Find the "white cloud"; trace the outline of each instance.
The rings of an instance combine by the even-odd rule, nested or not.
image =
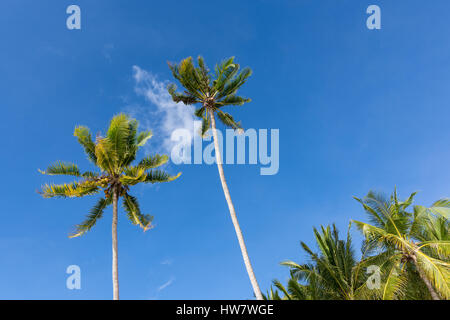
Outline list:
[[[149,104],[142,106],[133,105],[126,108],[126,112],[140,121],[141,130],[151,130],[153,133],[153,137],[148,144],[152,147],[153,151],[169,153],[172,148],[175,144],[170,138],[173,131],[177,129],[186,129],[192,132],[194,124],[193,106],[187,106],[182,103],[175,103],[168,92],[167,87],[168,81],[162,81],[149,71],[142,69],[138,66],[133,66],[133,78],[135,82],[135,92],[139,95],[144,97]]]
[[[172,259],[168,259],[164,260],[160,263],[163,265],[170,265],[174,262],[173,261]]]
[[[158,288],[157,290],[160,291],[164,290],[166,288],[172,284],[174,282],[175,278],[171,277],[173,278],[170,279],[159,287]]]

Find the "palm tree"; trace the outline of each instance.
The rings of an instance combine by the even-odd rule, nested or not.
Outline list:
[[[302,249],[309,255],[310,262],[305,264],[299,264],[292,261],[285,261],[280,264],[290,268],[290,278],[286,289],[277,279],[273,281],[274,286],[280,290],[285,296],[281,299],[294,300],[343,300],[366,299],[370,296],[370,292],[367,287],[365,275],[361,272],[363,265],[356,260],[349,231],[351,223],[347,232],[347,239],[343,240],[339,239],[339,234],[335,225],[325,227],[321,226],[321,232],[314,228],[314,232],[316,243],[319,249],[318,254],[310,249],[307,244],[301,242]],[[271,289],[267,297],[278,298],[279,294]]]
[[[183,93],[177,92],[177,87],[173,84],[169,85],[168,90],[172,97],[174,102],[182,102],[187,105],[200,104],[200,107],[196,110],[195,115],[202,119],[201,135],[204,136],[211,127],[212,129],[215,147],[216,161],[222,186],[236,233],[244,261],[255,295],[258,300],[262,300],[262,294],[255,276],[247,251],[242,232],[239,225],[235,210],[226,181],[222,164],[222,160],[216,128],[215,115],[217,114],[218,119],[227,127],[242,131],[240,123],[236,122],[230,114],[222,111],[222,108],[229,105],[243,105],[251,100],[237,95],[237,91],[246,81],[252,72],[250,68],[245,68],[239,73],[240,66],[234,62],[234,57],[225,60],[216,66],[214,75],[211,75],[202,57],[198,57],[198,67],[194,66],[192,56],[183,60],[178,64],[168,64],[171,70],[175,79],[177,79],[185,89]]]
[[[112,263],[113,293],[114,300],[119,300],[118,261],[117,234],[118,204],[119,198],[123,197],[123,206],[130,221],[146,231],[152,228],[152,216],[141,213],[138,199],[129,194],[130,187],[140,183],[153,183],[168,182],[177,179],[180,175],[172,176],[160,169],[155,169],[168,161],[168,157],[164,155],[147,156],[136,165],[131,164],[136,158],[139,148],[145,145],[152,135],[150,131],[137,133],[138,123],[135,119],[130,119],[126,114],[119,114],[111,120],[106,136],[97,136],[95,143],[88,128],[83,126],[76,127],[74,135],[82,146],[89,159],[99,170],[94,172],[81,172],[76,164],[62,162],[58,162],[50,166],[44,171],[38,170],[43,174],[52,175],[66,175],[78,178],[78,180],[67,184],[47,184],[42,187],[41,195],[45,198],[65,198],[82,197],[99,193],[103,190],[105,196],[100,198],[90,212],[85,221],[76,226],[76,230],[70,237],[78,237],[90,230],[103,215],[105,208],[112,204],[113,208],[112,227],[112,245],[113,259]]]
[[[415,291],[410,288],[425,285],[432,300],[450,299],[449,283],[450,279],[450,267],[449,263],[450,251],[450,245],[448,215],[450,211],[450,199],[437,200],[429,209],[422,206],[414,206],[413,213],[406,210],[412,203],[416,193],[412,193],[406,201],[399,201],[396,190],[389,199],[381,194],[370,191],[367,196],[362,199],[356,198],[363,206],[369,217],[370,223],[355,221],[355,223],[365,236],[364,250],[370,253],[371,257],[366,260],[378,265],[383,273],[383,284],[378,293],[380,299],[402,299]],[[416,279],[421,279],[417,285]]]

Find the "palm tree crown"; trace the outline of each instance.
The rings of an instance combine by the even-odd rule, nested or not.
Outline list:
[[[252,100],[237,95],[237,91],[246,81],[252,73],[251,69],[247,67],[240,71],[240,65],[234,62],[234,57],[228,58],[216,66],[214,76],[211,74],[202,57],[198,56],[198,67],[194,66],[192,57],[182,60],[180,64],[168,64],[174,76],[186,90],[183,92],[177,92],[177,88],[175,84],[171,84],[168,88],[172,97],[175,102],[182,102],[187,105],[195,104],[199,103],[201,106],[196,110],[195,115],[202,119],[201,135],[204,136],[211,126],[210,120],[208,117],[208,112],[214,112],[225,126],[238,130],[242,128],[240,123],[235,121],[231,115],[223,111],[222,107],[229,105],[236,105],[240,106]]]
[[[383,274],[383,284],[378,293],[379,298],[386,299],[392,299],[411,298],[417,290],[413,286],[417,287],[417,282],[413,279],[420,279],[419,284],[427,288],[430,296],[434,299],[450,299],[450,245],[448,216],[450,212],[450,199],[444,199],[437,201],[429,208],[417,205],[413,207],[413,212],[408,210],[416,194],[412,193],[405,201],[400,201],[396,191],[388,198],[381,194],[371,191],[362,199],[356,198],[363,206],[369,218],[370,223],[355,221],[355,223],[365,236],[364,251],[368,252],[370,256],[365,260],[381,267]]]
[[[145,145],[152,136],[151,131],[137,133],[138,122],[124,114],[119,114],[111,120],[106,136],[97,136],[95,143],[88,128],[83,126],[76,127],[74,135],[82,146],[90,161],[98,168],[100,172],[81,172],[76,164],[63,162],[58,162],[50,166],[44,171],[39,171],[43,174],[52,175],[63,175],[74,176],[80,180],[65,184],[47,184],[42,187],[41,195],[45,198],[65,198],[82,197],[97,194],[104,190],[104,195],[91,210],[85,221],[76,226],[76,231],[69,237],[78,237],[90,230],[102,216],[106,207],[112,203],[114,192],[118,197],[123,197],[123,206],[127,213],[129,220],[134,224],[139,226],[145,231],[151,228],[152,216],[142,214],[137,199],[129,194],[130,187],[140,183],[151,183],[168,182],[178,178],[180,174],[172,176],[161,170],[155,169],[168,161],[168,157],[164,155],[147,156],[136,165],[131,165],[136,157],[139,148]]]
[[[290,277],[286,289],[279,280],[274,280],[274,286],[284,293],[283,299],[292,300],[343,300],[364,299],[368,294],[366,284],[366,277],[362,271],[362,265],[357,262],[353,248],[350,233],[350,224],[347,232],[347,236],[346,240],[340,239],[336,226],[321,227],[320,231],[314,228],[314,233],[316,242],[319,249],[318,253],[314,252],[306,243],[301,242],[302,249],[308,254],[311,261],[305,264],[299,264],[292,261],[285,261],[280,264],[290,268]],[[266,298],[273,300],[282,299],[277,292],[272,289]]]

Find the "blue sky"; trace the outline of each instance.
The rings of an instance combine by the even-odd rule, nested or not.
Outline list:
[[[87,170],[90,166],[73,135],[74,126],[81,124],[89,126],[94,133],[104,131],[110,118],[119,112],[134,111],[141,122],[159,132],[172,113],[162,118],[157,106],[142,95],[133,75],[133,65],[146,71],[161,83],[172,79],[165,61],[178,61],[187,56],[203,55],[210,66],[229,56],[235,56],[240,65],[252,67],[254,73],[241,92],[254,100],[244,107],[230,107],[229,111],[248,128],[280,129],[280,169],[277,175],[261,176],[257,165],[225,165],[225,172],[260,286],[265,292],[274,278],[284,280],[289,273],[277,263],[286,259],[305,261],[299,245],[300,240],[313,244],[312,227],[335,222],[344,235],[349,219],[364,219],[364,213],[352,196],[362,196],[372,189],[391,192],[396,185],[402,198],[419,189],[417,202],[427,205],[440,198],[449,196],[449,148],[450,54],[448,14],[450,3],[446,1],[350,1],[346,0],[294,1],[165,1],[5,0],[0,2],[0,33],[3,47],[0,51],[1,149],[0,165],[2,169],[0,241],[0,299],[110,299],[112,295],[111,274],[111,211],[83,238],[69,239],[66,235],[82,220],[97,199],[44,200],[35,192],[44,182],[61,180],[40,175],[37,170],[57,160],[74,161]],[[179,180],[170,184],[137,187],[132,193],[140,198],[143,210],[155,216],[156,229],[144,233],[121,216],[119,220],[119,268],[122,299],[249,299],[252,294],[215,166],[170,164],[166,170],[184,173]],[[71,4],[80,5],[82,12],[82,31],[69,31],[66,27],[66,7]],[[382,12],[382,30],[371,31],[366,28],[366,8],[371,4],[380,5]],[[73,264],[80,265],[82,274],[82,290],[66,290],[66,268]],[[150,153],[162,149],[161,140],[156,133],[151,145]],[[354,229],[355,247],[359,245],[360,237]]]

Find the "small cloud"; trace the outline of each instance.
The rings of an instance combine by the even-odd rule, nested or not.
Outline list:
[[[175,278],[173,277],[166,282],[160,286],[159,286],[157,290],[158,292],[163,290],[172,284],[175,280]]]
[[[174,262],[173,261],[172,259],[168,259],[164,260],[160,263],[163,265],[170,265]]]
[[[114,49],[114,44],[106,44],[103,46],[102,53],[103,55],[107,61],[111,62],[112,60],[111,53]]]
[[[155,138],[150,140],[149,146],[159,152],[169,153],[177,142],[171,141],[172,132],[178,129],[186,129],[192,132],[194,127],[194,108],[191,106],[187,106],[182,103],[175,103],[167,90],[168,81],[159,80],[154,74],[137,66],[133,66],[133,78],[135,82],[135,92],[140,96],[144,97],[149,104],[144,106],[140,105],[131,105],[126,107],[125,111],[140,120],[141,129],[152,131]]]

